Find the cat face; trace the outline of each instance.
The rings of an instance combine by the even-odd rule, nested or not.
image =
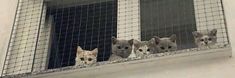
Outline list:
[[[144,41],[143,41],[139,43],[139,47],[135,47],[137,48],[135,53],[136,53],[137,58],[138,57],[141,57],[146,55],[150,55],[148,54],[152,53],[153,50],[149,47],[148,42]]]
[[[96,48],[93,50],[92,51],[84,50],[79,46],[78,45],[77,51],[76,64],[85,65],[89,65],[93,64],[97,62],[97,59],[98,49]]]
[[[146,41],[142,41],[134,40],[134,44],[135,48],[134,50],[137,56],[138,57],[147,56],[145,55],[153,54],[155,50],[154,48],[155,48],[153,44],[153,41],[152,40]]]
[[[176,36],[174,33],[172,36],[163,38],[160,38],[156,36],[154,37],[155,39],[156,46],[157,52],[161,52],[160,53],[164,52],[168,52],[177,50],[176,37]]]
[[[203,46],[207,46],[214,45],[217,41],[217,29],[214,29],[209,32],[207,33],[202,33],[195,31],[194,30],[193,34],[195,40],[195,43],[198,47]]]
[[[129,40],[118,40],[117,38],[113,37],[112,40],[112,54],[114,54],[123,58],[126,58],[131,54],[133,42],[133,39]]]

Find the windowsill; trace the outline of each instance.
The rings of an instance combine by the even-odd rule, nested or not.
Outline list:
[[[124,77],[126,76],[122,74],[126,72],[127,73],[132,70],[143,70],[146,66],[149,68],[155,68],[159,66],[163,66],[168,64],[172,64],[184,62],[193,62],[199,60],[213,59],[216,58],[228,57],[232,55],[231,49],[230,47],[228,48],[213,49],[209,50],[197,51],[188,52],[172,55],[162,57],[146,59],[133,61],[125,62],[123,63],[109,64],[98,66],[86,68],[70,70],[57,72],[42,74],[31,76],[34,78],[93,78],[97,76],[108,77],[108,74],[111,73],[119,74],[120,72],[120,76]],[[162,69],[164,69],[163,67]]]

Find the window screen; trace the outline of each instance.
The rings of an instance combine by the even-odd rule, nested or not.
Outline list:
[[[98,61],[103,61],[107,60],[110,55],[111,51],[111,40],[112,36],[116,36],[117,28],[117,3],[115,0],[111,0],[113,1],[99,2],[99,1],[95,3],[83,5],[78,5],[71,7],[65,7],[61,8],[55,7],[50,7],[48,10],[48,14],[54,17],[54,22],[52,41],[50,53],[49,65],[48,68],[54,68],[67,66],[74,65],[75,61],[77,46],[81,46],[83,49],[88,50],[93,50],[93,49],[98,47],[99,48]]]
[[[195,47],[193,39],[192,31],[196,31],[196,24],[194,10],[194,0],[140,0],[140,7],[141,25],[141,39],[144,40],[148,40],[154,36],[165,37],[173,35],[171,34],[175,34],[177,35],[177,39],[178,49],[182,49]]]

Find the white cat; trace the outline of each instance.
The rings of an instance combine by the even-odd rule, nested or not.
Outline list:
[[[135,54],[137,58],[145,58],[149,56],[150,54],[154,54],[155,52],[155,48],[154,44],[153,46],[154,42],[152,39],[148,41],[142,41],[134,40],[134,45],[135,47],[134,48]]]
[[[217,42],[217,29],[212,29],[211,31],[207,32],[200,32],[196,31],[192,32],[194,37],[195,43],[197,46],[197,47],[202,48],[210,48],[214,46]]]
[[[84,50],[79,46],[77,47],[76,60],[76,65],[75,66],[81,65],[85,65],[85,66],[87,65],[91,65],[96,63],[97,61],[98,48],[96,48],[93,50],[92,51]]]

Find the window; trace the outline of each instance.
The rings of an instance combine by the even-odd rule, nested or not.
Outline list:
[[[54,17],[53,22],[54,20],[53,30],[52,43],[50,52],[50,57],[48,69],[74,65],[75,61],[77,46],[81,46],[84,49],[89,50],[93,50],[93,49],[98,47],[99,48],[98,61],[106,61],[110,55],[111,51],[111,40],[112,36],[116,36],[117,34],[117,1],[113,0],[110,1],[90,3],[83,5],[77,5],[70,7],[49,7],[51,8],[47,10],[48,16],[52,16]]]
[[[153,36],[157,36],[162,37],[169,36],[173,34],[176,34],[177,36],[177,44],[181,45],[177,48],[180,49],[184,49],[191,48],[195,47],[193,37],[192,32],[197,30],[196,27],[196,23],[194,11],[194,4],[193,6],[194,0],[149,0],[140,0],[140,5],[141,25],[141,39],[144,40],[149,40]]]

